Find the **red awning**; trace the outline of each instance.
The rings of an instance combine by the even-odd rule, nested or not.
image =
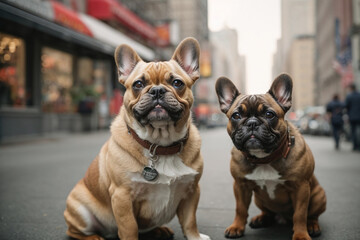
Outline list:
[[[125,26],[146,38],[153,41],[157,41],[157,33],[155,28],[141,19],[135,14],[120,3],[115,0],[87,0],[87,13],[92,16],[99,19],[104,20],[111,20],[115,19]]]
[[[51,4],[54,11],[54,21],[59,23],[78,32],[85,34],[89,36],[93,36],[93,35],[86,25],[84,24],[77,14],[77,13],[67,8],[63,5],[60,3],[55,1],[51,1]]]

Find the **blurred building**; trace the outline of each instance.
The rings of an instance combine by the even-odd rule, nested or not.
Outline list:
[[[315,81],[314,64],[315,51],[314,47],[315,21],[315,0],[282,0],[281,5],[281,28],[282,32],[281,37],[277,43],[277,50],[273,57],[273,63],[272,74],[274,78],[283,72],[289,73],[292,77],[294,83],[293,94],[293,103],[292,110],[301,110],[309,106],[314,105],[315,101]]]
[[[333,67],[334,61],[336,57],[335,38],[335,6],[333,0],[318,0],[316,3],[316,72],[317,96],[316,102],[318,105],[325,104],[329,101],[336,92],[340,94],[341,88],[340,76],[338,75]],[[341,100],[343,97],[344,93],[341,94]],[[322,88],[325,91],[321,91]]]
[[[287,67],[286,64],[288,56],[288,53],[292,44],[293,40],[302,35],[315,35],[315,0],[281,0],[281,32],[282,30],[281,38],[282,58],[286,62],[282,63],[283,67],[282,71],[287,71]]]
[[[196,82],[195,95],[196,93],[198,104],[194,109],[197,118],[201,124],[211,127],[223,124],[225,115],[219,112],[220,110],[217,95],[215,89],[215,85],[217,78],[224,76],[232,80],[239,90],[240,92],[245,93],[246,89],[246,58],[238,53],[238,35],[236,30],[228,28],[225,28],[216,32],[210,32],[210,37],[209,56],[211,63],[211,75],[202,78]]]
[[[314,36],[310,35],[298,35],[292,42],[289,50],[288,63],[288,71],[291,75],[293,79],[293,103],[292,108],[295,110],[301,110],[307,107],[314,105],[315,95],[314,91],[315,89],[315,80],[314,82],[315,70],[314,57],[315,51],[314,40]]]
[[[272,75],[272,79],[274,79],[283,72],[285,72],[284,68],[283,70],[283,65],[284,59],[283,61],[282,46],[282,40],[281,38],[277,40],[276,45],[276,50],[274,54],[273,55]]]
[[[116,0],[47,1],[39,0],[5,0],[0,2],[0,142],[7,141],[21,137],[31,137],[59,131],[74,131],[93,130],[108,126],[111,117],[117,114],[122,101],[121,96],[122,87],[117,82],[117,73],[113,55],[116,46],[125,43],[132,46],[144,60],[151,60],[157,57],[158,50],[165,46],[163,39],[159,37],[156,27],[145,21]]]
[[[238,42],[238,34],[236,30],[225,27],[225,28],[219,31],[210,33],[210,41],[213,47],[213,59],[214,63],[216,62],[213,67],[213,73],[214,77],[224,76],[232,80],[237,87],[241,93],[246,93],[246,63],[245,56],[239,54],[238,49],[239,49]]]
[[[167,49],[161,49],[164,58],[167,59],[172,55],[174,49],[183,38],[190,37],[195,37],[200,43],[200,45],[207,44],[209,35],[208,24],[208,15],[207,0],[121,0],[122,3],[144,19],[156,26],[160,33],[163,28],[168,29],[168,37],[170,44]]]
[[[354,22],[353,16],[352,0],[346,0],[341,1],[333,0],[318,0],[316,6],[316,24],[317,28],[316,39],[316,69],[317,99],[316,101],[318,105],[324,105],[331,100],[335,93],[340,95],[340,99],[344,100],[347,92],[347,86],[356,80],[354,74],[360,67],[355,63],[359,61],[353,58],[359,55],[359,43],[352,42],[352,36],[356,39],[356,35],[352,35],[353,24]],[[353,54],[355,48],[357,53]]]
[[[121,0],[122,3],[142,17],[155,25],[157,25],[174,22],[178,25],[178,32],[173,34],[177,34],[180,41],[187,37],[195,37],[200,42],[208,40],[209,34],[208,27],[207,0]]]
[[[354,82],[357,86],[358,89],[360,89],[360,0],[354,0],[352,1],[353,19],[353,24],[351,32],[352,32],[352,56],[353,62],[352,60],[354,75]]]
[[[200,42],[207,41],[209,36],[208,23],[208,11],[207,0],[170,0],[170,12],[173,18],[177,20],[179,24],[179,35],[180,39],[191,36],[197,38]]]

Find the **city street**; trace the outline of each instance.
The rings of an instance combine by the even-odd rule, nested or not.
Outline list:
[[[66,196],[78,180],[82,178],[88,166],[109,136],[109,132],[103,132],[84,134],[67,134],[29,142],[0,146],[0,240],[53,239],[67,240],[66,231],[66,225],[63,216]],[[343,142],[340,151],[335,151],[332,139],[328,137],[320,137],[306,136],[307,141],[313,151],[316,161],[316,175],[327,194],[328,201],[327,210],[320,218],[322,233],[318,240],[355,240],[360,239],[360,154],[352,152],[350,143]],[[201,131],[202,141],[202,152],[205,164],[204,171],[201,181],[201,196],[197,214],[197,221],[200,232],[210,236],[214,240],[225,239],[224,234],[225,228],[232,223],[235,211],[235,203],[232,188],[232,179],[229,169],[231,142],[224,127]],[[247,226],[244,240],[272,239],[291,239],[292,231],[290,225],[276,225],[270,228],[254,230]],[[184,240],[177,217],[169,225],[175,232],[175,240]],[[249,217],[256,215],[259,211],[252,202],[250,209]]]

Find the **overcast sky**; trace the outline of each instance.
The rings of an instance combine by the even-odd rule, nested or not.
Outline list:
[[[209,22],[209,27],[211,31],[217,31],[226,26],[238,30],[239,46],[239,53],[246,56],[247,93],[251,94],[264,93],[268,90],[272,81],[271,73],[272,69],[272,56],[276,49],[276,40],[280,38],[281,34],[280,19],[280,0],[208,0]]]

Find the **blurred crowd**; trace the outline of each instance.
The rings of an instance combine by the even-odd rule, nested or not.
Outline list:
[[[294,112],[289,114],[289,120],[293,122],[299,129],[304,134],[331,136],[334,138],[334,145],[335,149],[340,149],[341,138],[347,141],[351,141],[353,151],[360,151],[360,94],[353,83],[349,87],[349,92],[345,99],[341,100],[338,94],[334,94],[331,101],[325,106],[312,106],[296,113]]]

